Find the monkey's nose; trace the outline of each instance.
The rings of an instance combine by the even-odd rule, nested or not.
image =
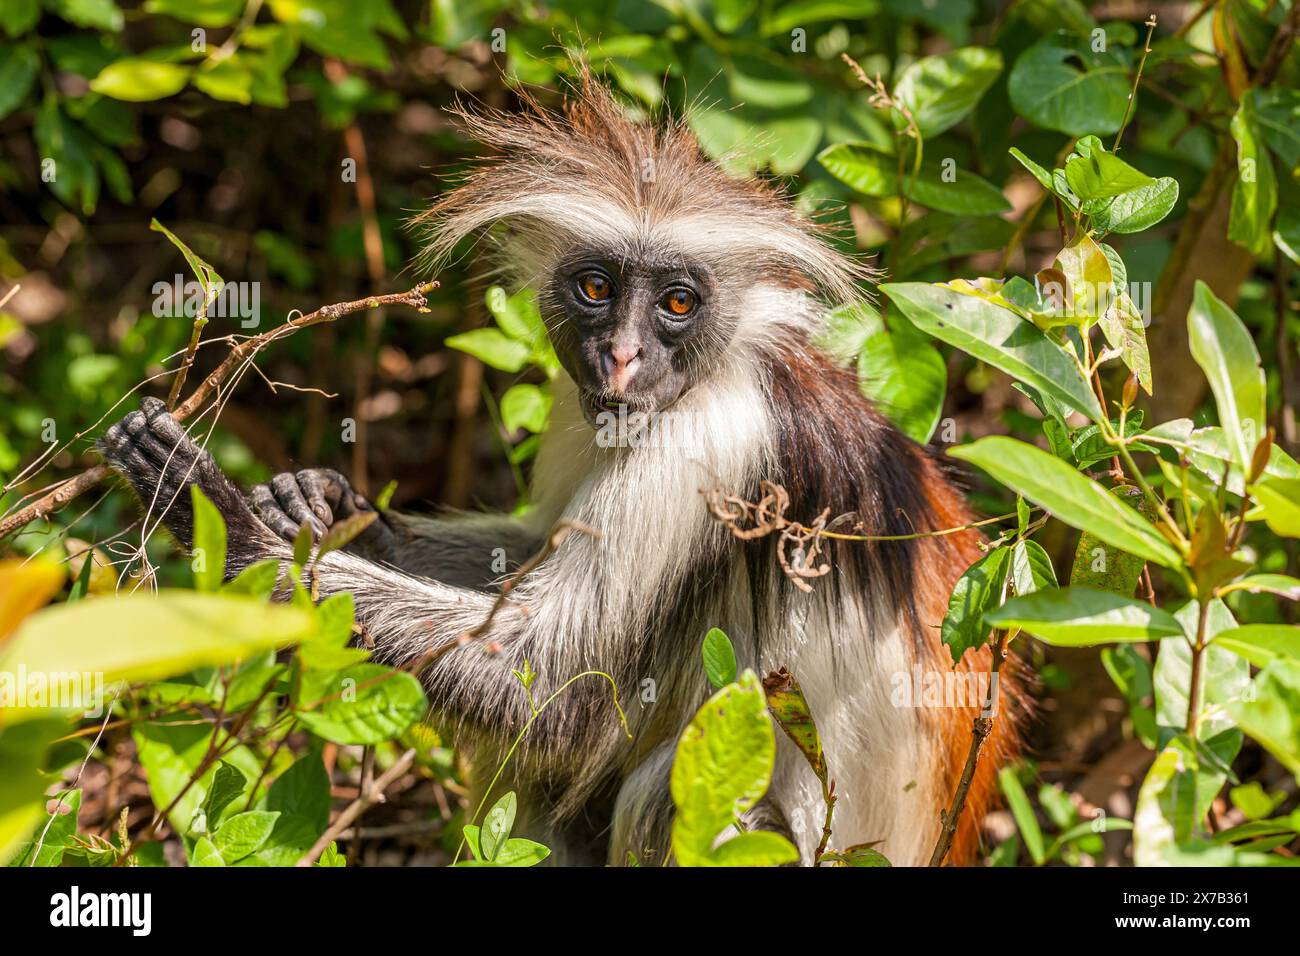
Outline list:
[[[609,388],[615,392],[622,392],[626,390],[640,363],[640,358],[644,350],[640,345],[633,346],[615,345],[602,355],[602,370]]]

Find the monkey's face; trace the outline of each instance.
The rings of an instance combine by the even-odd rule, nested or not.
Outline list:
[[[629,412],[654,412],[668,407],[687,390],[730,336],[714,302],[715,281],[705,267],[680,261],[626,260],[589,252],[578,252],[565,259],[555,271],[542,299],[558,356],[579,389],[584,416],[594,426],[600,413],[626,405]]]

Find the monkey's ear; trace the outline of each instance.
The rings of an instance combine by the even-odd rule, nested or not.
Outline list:
[[[129,481],[145,508],[147,520],[160,519],[187,549],[192,545],[193,517],[190,486],[196,484],[221,512],[227,526],[228,552],[237,552],[252,544],[256,549],[269,533],[254,516],[237,487],[226,477],[210,454],[197,445],[158,398],[144,398],[140,408],[112,425],[96,445],[109,465]]]

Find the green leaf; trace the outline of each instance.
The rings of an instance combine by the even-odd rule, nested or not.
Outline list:
[[[820,736],[807,701],[797,680],[785,668],[771,672],[763,682],[769,713],[800,751],[825,789],[829,784],[826,761]]]
[[[1045,852],[1043,835],[1030,801],[1013,767],[1002,767],[999,772],[999,783],[1026,847],[1036,865],[1042,865],[1047,859]]]
[[[1178,181],[1168,177],[1162,177],[1149,184],[1118,196],[1089,213],[1092,227],[1100,233],[1130,234],[1140,232],[1160,222],[1170,213],[1177,202],[1179,191]]]
[[[1180,625],[1180,636],[1161,640],[1153,674],[1158,725],[1180,731],[1186,726],[1192,662],[1191,641],[1195,640],[1198,620],[1198,604],[1190,602],[1179,609],[1175,616]],[[1207,740],[1235,726],[1225,709],[1229,702],[1243,696],[1250,682],[1249,665],[1245,660],[1211,642],[1202,652],[1201,665],[1198,738]],[[1210,603],[1205,638],[1210,641],[1219,633],[1235,628],[1236,624],[1230,611],[1222,601],[1215,599]]]
[[[40,56],[32,46],[0,42],[0,118],[5,117],[22,103],[30,89],[40,68]]]
[[[1153,389],[1151,362],[1145,332],[1145,319],[1129,297],[1123,283],[1115,282],[1115,298],[1099,319],[1098,324],[1110,346],[1120,350],[1121,360],[1136,376],[1141,387],[1150,395]],[[1102,249],[1110,259],[1113,252],[1110,246],[1102,245]]]
[[[304,523],[299,529],[292,542],[293,562],[294,567],[291,576],[295,583],[299,581],[301,570],[307,564],[310,559],[313,543],[312,531],[309,524]],[[296,586],[301,587],[300,583]]]
[[[247,811],[231,817],[224,822],[211,837],[212,843],[223,860],[229,864],[236,863],[260,849],[270,838],[280,813],[270,811]]]
[[[246,105],[251,104],[253,87],[256,80],[251,58],[235,53],[220,61],[206,61],[192,74],[192,84],[198,89],[214,99]]]
[[[942,355],[931,343],[929,337],[919,331],[904,317],[894,314],[865,339],[858,358],[859,389],[903,432],[920,444],[928,443],[941,418],[947,389],[947,367]]]
[[[63,864],[65,851],[76,846],[77,825],[82,795],[81,789],[74,789],[49,800],[46,805],[45,821],[40,824],[32,835],[32,840],[21,847],[16,855],[7,865],[13,867],[57,867]]]
[[[1154,185],[1156,181],[1151,177],[1139,171],[1117,156],[1100,148],[1092,148],[1086,156],[1074,154],[1067,159],[1064,169],[1066,179],[1075,195],[1084,203],[1116,197],[1129,192]]]
[[[132,734],[155,808],[162,809],[176,803],[168,818],[176,833],[185,834],[214,784],[219,767],[211,766],[193,785],[186,788],[206,756],[213,741],[214,729],[206,724],[194,724],[181,718],[137,723],[132,730]],[[255,778],[262,770],[262,759],[242,745],[223,751],[223,759],[238,768],[249,779]]]
[[[295,714],[307,728],[327,740],[341,744],[376,744],[396,737],[426,714],[427,700],[418,680],[409,673],[373,663],[360,663],[336,672],[305,671]]]
[[[1050,558],[1042,546],[1032,540],[1025,539],[1017,542],[1012,549],[1012,581],[1017,595],[1025,595],[1042,589],[1056,588],[1058,584]]]
[[[305,754],[297,760],[272,783],[267,795],[266,809],[284,814],[295,813],[307,819],[318,835],[327,829],[332,803],[329,778],[319,753],[313,751]]]
[[[204,835],[196,841],[190,856],[190,865],[194,867],[224,867],[226,864],[220,852],[216,847],[212,840]]]
[[[160,232],[181,252],[195,277],[200,284],[206,297],[214,296],[224,286],[224,281],[211,265],[192,251],[188,245],[155,218],[150,220],[150,230]]]
[[[1054,264],[1068,279],[1068,308],[1061,310],[1061,314],[1047,320],[1034,316],[1035,321],[1045,328],[1049,324],[1086,326],[1100,317],[1110,305],[1114,290],[1113,277],[1109,259],[1101,248],[1081,229],[1071,242],[1058,253]]]
[[[225,808],[241,796],[248,784],[247,778],[237,767],[226,761],[220,761],[210,786],[202,804],[203,813],[206,823],[206,830],[210,832],[219,825],[221,815]]]
[[[147,0],[144,6],[149,13],[166,15],[185,22],[207,27],[219,27],[231,25],[238,17],[244,8],[244,0]]]
[[[98,200],[100,185],[99,175],[94,158],[97,147],[94,139],[81,126],[64,115],[56,98],[50,97],[45,100],[38,111],[33,131],[37,148],[42,159],[52,161],[51,171],[53,175],[48,182],[49,189],[61,201],[88,215],[94,212]]]
[[[1236,464],[1235,447],[1222,428],[1216,426],[1194,429],[1189,419],[1178,419],[1149,430],[1143,436],[1143,442],[1165,444],[1177,449],[1201,472],[1217,485],[1223,480],[1225,465],[1229,465],[1227,489],[1234,494],[1240,495],[1246,492],[1242,466]],[[1300,466],[1274,442],[1264,469],[1264,475],[1286,481],[1300,479]]]
[[[449,347],[470,354],[491,367],[508,372],[519,372],[527,363],[531,353],[529,346],[525,343],[509,337],[498,328],[480,328],[449,337],[444,343]]]
[[[1255,446],[1266,432],[1266,380],[1252,336],[1246,327],[1231,309],[1214,295],[1207,284],[1197,279],[1193,303],[1187,318],[1190,350],[1195,360],[1205,373],[1215,397],[1220,423],[1227,438],[1235,463],[1245,471],[1249,468]]]
[[[772,831],[750,831],[742,833],[720,845],[711,857],[711,865],[730,867],[773,867],[798,862],[799,854],[797,848],[785,837]]]
[[[1196,827],[1197,775],[1199,763],[1193,743],[1182,733],[1167,742],[1148,772],[1140,789],[1134,817],[1134,861],[1139,866],[1168,866],[1170,861],[1168,854],[1181,842],[1188,840]]]
[[[316,551],[316,561],[319,562],[326,554],[343,549],[359,537],[380,517],[376,510],[357,514],[335,521],[321,538]]]
[[[1284,204],[1278,214],[1274,231],[1272,235],[1274,243],[1280,251],[1294,262],[1300,265],[1300,204]]]
[[[1247,784],[1232,787],[1229,792],[1231,803],[1249,820],[1258,820],[1270,816],[1287,797],[1285,793],[1268,794],[1258,781],[1252,781]],[[1288,826],[1287,831],[1292,833],[1296,832]]]
[[[1008,88],[1011,104],[1017,112],[1038,126],[1076,136],[1092,133],[1111,133],[1118,130],[1128,105],[1130,82],[1127,70],[1119,56],[1110,50],[1103,53],[1094,52],[1088,43],[1061,37],[1048,37],[1037,42],[1021,54],[1008,76]]]
[[[194,519],[194,530],[192,552],[196,589],[202,592],[214,592],[220,589],[224,579],[226,556],[226,529],[224,520],[219,511],[196,484],[190,486]]]
[[[1263,145],[1255,118],[1253,97],[1244,96],[1230,124],[1230,131],[1237,144],[1237,178],[1233,187],[1228,228],[1228,238],[1259,256],[1267,255],[1271,248],[1272,219],[1277,205],[1277,184],[1270,156]]]
[[[537,385],[526,383],[519,383],[508,389],[501,399],[500,410],[503,426],[507,431],[512,433],[520,429],[533,433],[542,433],[546,428],[552,405],[552,397],[549,390]]]
[[[1152,605],[1108,592],[1082,588],[1059,588],[1039,591],[1009,600],[1000,608],[986,615],[985,620],[995,626],[1005,628],[1018,627],[1036,636],[1047,643],[1059,646],[1090,646],[1104,643],[1153,640],[1172,634],[1182,635],[1182,628],[1173,616]]]
[[[247,566],[233,579],[222,587],[223,593],[250,596],[265,600],[272,596],[280,571],[280,563],[278,559],[266,559]]]
[[[1152,703],[1154,696],[1153,677],[1151,663],[1130,644],[1121,644],[1101,649],[1101,659],[1104,667],[1128,703],[1130,719],[1136,736],[1149,749],[1156,749],[1158,733],[1156,718]]]
[[[1074,431],[1071,442],[1071,453],[1080,469],[1086,469],[1099,462],[1112,458],[1116,453],[1115,448],[1107,442],[1098,425],[1092,424]],[[1122,433],[1125,438],[1132,439],[1140,432],[1144,414],[1140,409],[1130,411],[1123,424]],[[1155,452],[1155,448],[1136,441],[1130,441],[1129,451]],[[1111,427],[1116,434],[1121,432],[1119,419],[1111,419]],[[1148,509],[1141,509],[1145,515]]]
[[[904,170],[902,192],[908,198],[929,208],[960,215],[995,215],[1010,209],[1010,205],[997,187],[973,173],[937,163],[925,162],[915,174],[910,165]],[[877,197],[891,197],[899,194],[898,159],[868,143],[850,143],[831,146],[818,155],[818,159],[822,166],[836,178],[865,195]]]
[[[484,821],[479,833],[479,843],[482,853],[481,859],[491,862],[497,860],[498,854],[510,837],[517,811],[517,797],[513,790],[505,794],[492,806],[484,817]]]
[[[1214,637],[1214,646],[1229,650],[1243,658],[1250,663],[1262,668],[1278,658],[1300,660],[1300,628],[1278,624],[1248,624],[1223,630]]]
[[[1242,590],[1252,594],[1269,593],[1292,600],[1300,600],[1300,579],[1288,575],[1264,573],[1250,575],[1222,589],[1221,593]]]
[[[737,667],[733,645],[725,632],[717,628],[712,628],[707,632],[702,645],[702,653],[705,672],[710,683],[715,689],[719,689],[735,680]]]
[[[969,567],[954,585],[941,629],[942,642],[947,646],[955,664],[960,661],[967,650],[980,647],[987,639],[990,627],[987,612],[998,606],[1011,560],[1011,548],[999,547],[985,555]]]
[[[720,689],[697,713],[679,739],[671,774],[671,792],[677,812],[672,827],[672,848],[679,866],[720,865],[712,847],[721,834],[732,826],[736,818],[753,807],[768,789],[775,757],[775,737],[762,686],[753,671],[746,671],[737,682]]]
[[[477,859],[471,860],[463,860],[456,863],[456,867],[530,867],[536,865],[549,856],[550,850],[543,845],[523,838],[510,838],[499,849],[494,860],[484,860],[479,845],[480,830],[478,826],[468,825],[463,828],[466,841]]]
[[[1074,527],[1088,530],[1100,540],[1166,567],[1176,568],[1183,564],[1179,554],[1151,524],[1100,485],[1052,455],[1024,442],[1001,436],[992,436],[949,450],[952,456],[979,466],[995,479]]]
[[[101,673],[106,686],[117,680],[144,681],[161,679],[206,665],[216,666],[241,659],[265,649],[279,647],[301,640],[315,631],[311,614],[295,608],[269,605],[253,598],[164,590],[154,594],[137,593],[55,606],[30,617],[0,653],[0,672],[25,667],[28,672],[62,672],[74,661],[78,670]],[[8,720],[23,712],[18,708],[7,708],[3,717]]]
[[[1256,124],[1266,142],[1294,178],[1300,169],[1300,90],[1282,88],[1279,84],[1265,89],[1254,88],[1248,95],[1253,99]]]
[[[0,26],[8,36],[21,36],[35,26],[41,15],[41,5],[40,0],[8,0],[10,1],[0,6]]]
[[[1002,56],[998,50],[978,47],[966,47],[941,55],[922,57],[904,69],[895,86],[894,96],[906,106],[922,136],[929,139],[954,126],[973,110],[982,95],[994,83],[1002,68]]]
[[[734,100],[748,105],[779,110],[803,105],[813,98],[814,92],[807,78],[783,64],[769,59],[741,53],[730,57],[728,80]],[[754,0],[739,0],[751,6]],[[733,4],[738,0],[722,0]]]
[[[852,846],[842,851],[829,851],[821,856],[821,863],[852,867],[888,867],[893,865],[884,855],[870,846],[865,844]]]
[[[846,365],[856,361],[868,338],[881,330],[883,322],[879,314],[872,305],[864,303],[856,306],[841,306],[828,313],[822,326],[813,337],[813,344],[840,363]]]
[[[1253,694],[1247,695],[1247,699],[1230,702],[1228,707],[1232,715],[1243,730],[1267,749],[1300,780],[1300,661],[1287,658],[1278,658],[1263,668],[1252,684]]]
[[[77,26],[113,33],[122,31],[124,22],[123,13],[113,0],[45,0],[44,6],[62,19]]]
[[[1087,587],[1129,597],[1133,596],[1146,563],[1144,559],[1121,549],[1109,546],[1086,528],[1080,536],[1076,549],[1069,582],[1072,587]],[[1113,495],[1144,515],[1149,515],[1150,508],[1141,489],[1133,485],[1119,485],[1109,490]]]
[[[5,726],[0,723],[0,864],[7,863],[18,851],[44,816],[45,801],[43,795],[48,786],[48,780],[43,774],[46,753],[54,739],[67,733],[69,723],[61,718],[45,718]]]
[[[151,101],[174,95],[184,88],[191,75],[191,69],[183,65],[141,58],[126,57],[108,64],[90,84],[91,90],[119,100],[132,101]]]
[[[498,325],[509,337],[526,343],[535,349],[549,342],[547,330],[538,308],[534,291],[526,287],[512,295],[507,295],[505,289],[499,286],[491,286],[486,293],[486,304]]]
[[[888,283],[880,287],[917,328],[970,354],[1070,407],[1079,409],[1095,420],[1100,418],[1101,411],[1091,387],[1065,350],[1032,324],[1009,309],[976,296],[925,283]]]
[[[1273,477],[1267,477],[1248,488],[1259,506],[1261,514],[1271,530],[1279,536],[1291,538],[1300,537],[1300,479],[1285,479]]]
[[[1052,174],[1044,167],[1032,160],[1017,148],[1011,147],[1008,152],[1050,193],[1056,193],[1056,185],[1053,180]],[[1072,208],[1077,208],[1077,198],[1073,194],[1066,190]]]
[[[252,854],[240,861],[240,865],[251,866],[289,867],[295,864],[313,847],[324,828],[316,828],[312,820],[297,813],[286,811],[281,812],[267,841]]]

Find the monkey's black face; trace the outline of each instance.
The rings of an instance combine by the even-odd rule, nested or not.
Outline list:
[[[543,297],[557,354],[578,387],[585,417],[594,426],[600,413],[626,406],[629,412],[655,412],[670,406],[691,386],[713,351],[725,345],[730,335],[719,320],[714,300],[715,282],[704,267],[680,261],[627,260],[581,250],[565,260],[555,272]]]

